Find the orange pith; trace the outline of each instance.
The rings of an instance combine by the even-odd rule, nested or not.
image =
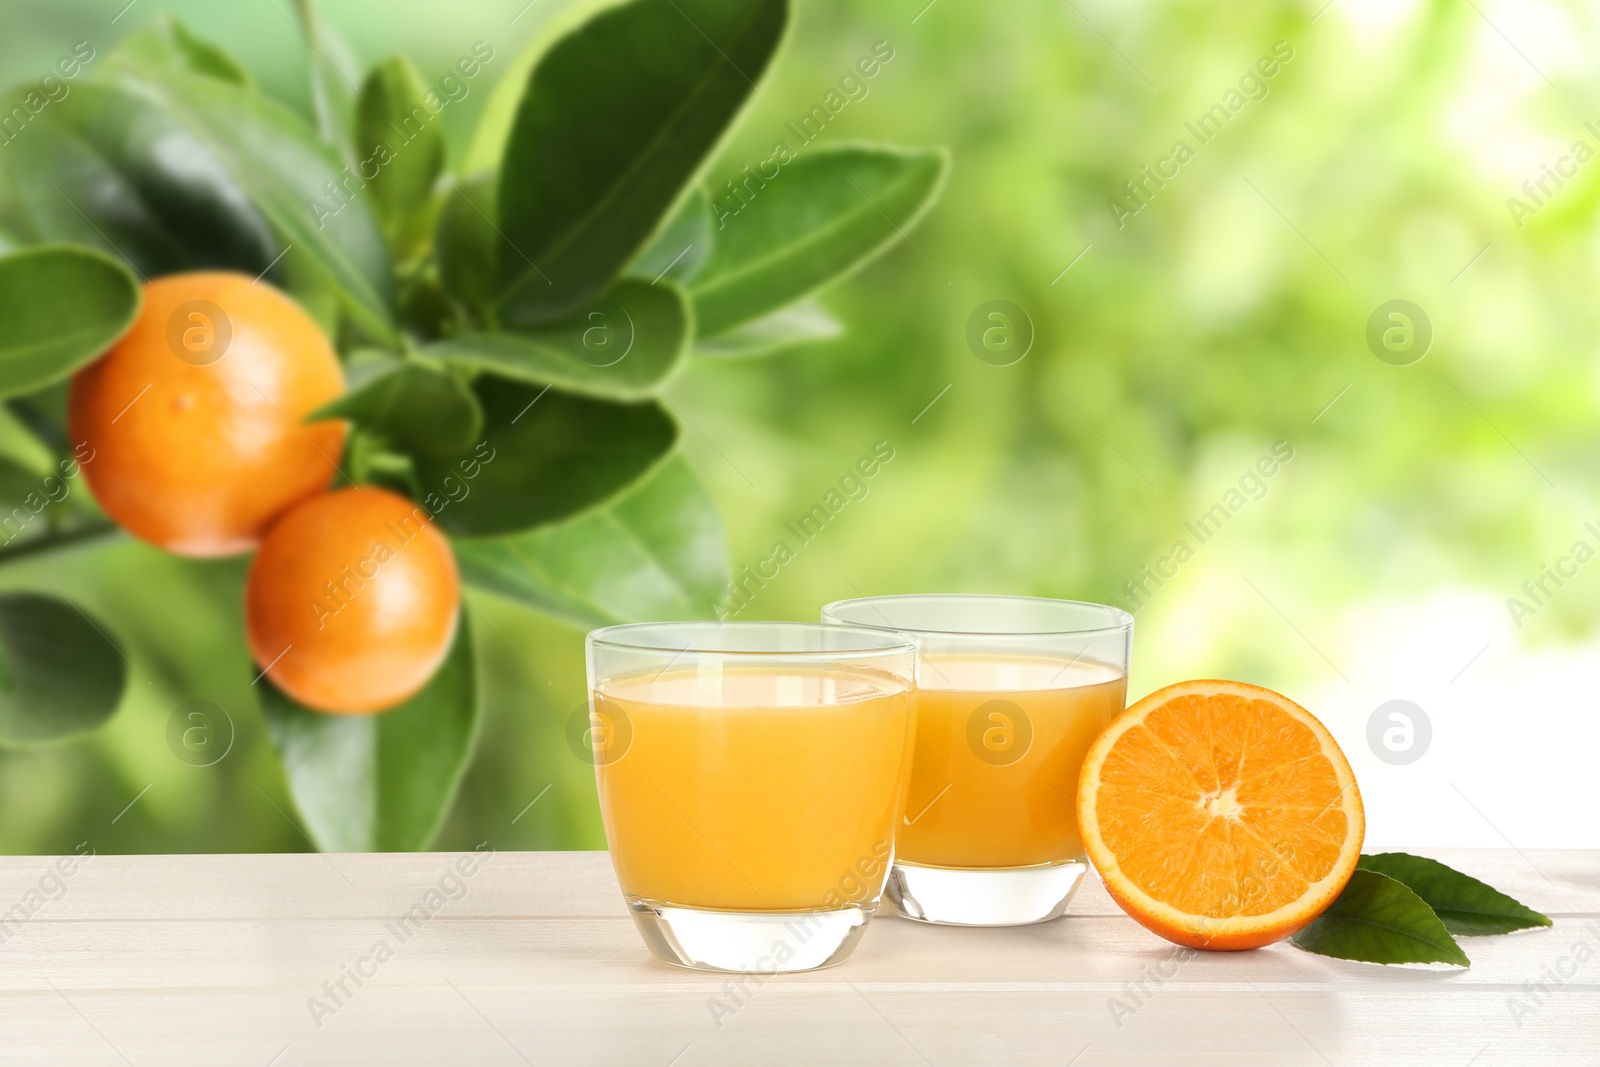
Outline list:
[[[1343,889],[1358,861],[1365,820],[1353,772],[1331,735],[1309,712],[1271,690],[1230,681],[1202,680],[1176,684],[1148,695],[1111,723],[1090,748],[1079,783],[1079,821],[1085,849],[1114,899],[1136,920],[1167,939],[1197,948],[1240,949],[1265,945],[1296,932],[1317,916]]]

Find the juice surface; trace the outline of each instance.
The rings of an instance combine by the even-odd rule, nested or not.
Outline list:
[[[980,868],[1022,866],[1084,858],[1076,823],[1076,788],[1085,753],[1099,730],[1125,707],[1126,677],[1119,669],[1097,662],[1026,656],[980,655],[923,655],[914,696],[916,720],[914,756],[905,814],[897,835],[896,859],[933,866]]]
[[[878,898],[887,875],[896,824],[901,818],[911,750],[909,685],[892,675],[865,669],[729,666],[707,671],[695,668],[626,676],[602,683],[592,695],[602,716],[624,715],[632,737],[622,757],[596,765],[599,796],[611,854],[625,897],[686,906],[744,911],[833,909]]]

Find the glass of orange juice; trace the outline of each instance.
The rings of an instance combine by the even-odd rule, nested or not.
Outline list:
[[[898,828],[888,896],[905,916],[926,922],[979,926],[1005,926],[1047,921],[1063,914],[1087,867],[1076,820],[1076,790],[1087,747],[1103,726],[1124,709],[1133,618],[1125,612],[1096,604],[1024,597],[971,595],[900,595],[839,601],[822,610],[825,623],[862,625],[916,636],[920,645],[914,689],[915,744],[906,811]]]
[[[602,817],[615,872],[635,922],[651,951],[669,963],[710,970],[775,973],[809,970],[838,963],[850,955],[881,898],[892,861],[896,824],[902,820],[911,749],[911,697],[915,641],[903,635],[863,628],[782,622],[681,623],[613,625],[587,635],[592,743]]]

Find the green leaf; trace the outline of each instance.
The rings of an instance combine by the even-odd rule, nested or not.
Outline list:
[[[70,604],[51,597],[25,593],[0,594],[0,744],[11,746],[55,742],[96,729],[114,713],[121,700],[126,678],[126,662],[103,628]]]
[[[450,458],[416,457],[415,471],[423,493],[422,502],[445,531],[458,536],[483,537],[517,533],[561,520],[601,503],[640,479],[672,449],[678,437],[677,425],[658,404],[606,401],[484,374],[473,385],[485,415],[484,439],[471,450]]]
[[[304,708],[262,678],[262,705],[269,734],[281,758],[291,795],[312,840],[323,851],[402,851],[426,849],[436,833],[452,801],[475,740],[479,718],[479,692],[469,628],[462,615],[451,652],[427,685],[409,701],[379,714],[329,715]]]
[[[39,436],[9,405],[0,404],[0,458],[37,480],[56,472],[56,458],[50,448]]]
[[[1458,936],[1477,936],[1502,934],[1521,929],[1550,926],[1550,919],[1480,881],[1435,860],[1402,853],[1383,853],[1359,857],[1358,869],[1374,871],[1404,883],[1428,904],[1450,932]]]
[[[769,355],[781,349],[804,343],[814,343],[834,339],[843,333],[845,327],[814,300],[804,300],[767,316],[744,324],[717,336],[697,343],[694,350],[696,355],[720,358],[743,358]]]
[[[815,150],[789,161],[744,201],[730,193],[712,200],[717,222],[714,251],[692,287],[701,336],[711,337],[782,308],[817,288],[852,271],[903,238],[934,201],[942,183],[948,157],[942,151],[909,151],[878,147],[854,146]]]
[[[355,77],[362,67],[348,45],[321,14],[314,0],[293,0],[308,47],[308,66],[311,101],[317,132],[323,142],[342,155],[348,155],[351,144],[352,119],[357,88]]]
[[[310,414],[305,421],[336,417],[350,418],[364,428],[381,434],[404,452],[414,455],[453,456],[468,449],[480,439],[484,416],[471,390],[457,377],[416,360],[404,362]]]
[[[22,251],[0,259],[0,397],[27,393],[64,378],[103,353],[132,323],[141,304],[141,290],[135,278],[122,265],[101,254],[87,249],[48,246]]]
[[[465,334],[436,343],[423,351],[428,357],[519,380],[553,385],[590,395],[630,399],[648,394],[683,364],[692,330],[689,305],[683,291],[668,281],[655,285],[636,280],[624,280],[578,314],[543,328]]]
[[[1313,953],[1351,960],[1384,964],[1415,963],[1445,963],[1465,967],[1470,966],[1470,960],[1426,902],[1403,883],[1378,872],[1357,869],[1339,897],[1321,915],[1292,938],[1297,946]]]
[[[787,0],[639,0],[602,13],[551,47],[535,67],[512,129],[501,172],[516,179],[500,182],[497,219],[507,241],[498,258],[501,320],[525,326],[571,313],[608,286],[654,236],[745,103],[776,50],[787,20]]]
[[[367,187],[393,254],[400,259],[412,258],[424,241],[433,222],[430,210],[434,187],[444,166],[445,144],[443,128],[423,102],[430,91],[412,63],[403,56],[396,56],[375,67],[363,83],[359,98],[355,145],[358,158],[377,170]]]
[[[448,295],[480,315],[493,304],[495,289],[495,259],[500,239],[494,222],[496,179],[495,174],[482,174],[470,179],[457,180],[446,178],[447,185],[435,230],[434,244],[441,285]]]
[[[392,266],[382,235],[368,204],[331,150],[317,142],[298,117],[275,103],[218,81],[172,72],[161,79],[141,83],[141,91],[181,123],[206,150],[270,224],[298,264],[306,264],[333,289],[350,318],[367,336],[394,343]],[[165,159],[170,146],[149,143],[142,148],[152,162],[171,171],[196,165],[189,157]],[[337,198],[328,191],[329,185],[344,190]]]
[[[144,28],[118,43],[109,61],[147,70],[177,68],[223,80],[244,88],[253,88],[253,81],[248,72],[239,62],[218,46],[196,35],[181,21],[165,12],[158,12]]]
[[[0,251],[8,252],[37,239],[15,188],[10,166],[6,159],[8,151],[0,151]],[[0,101],[8,105],[15,100],[16,90],[0,95]],[[2,147],[9,150],[15,142],[14,137]]]
[[[572,30],[594,16],[601,8],[617,6],[623,0],[591,0],[561,8],[541,4],[525,9],[526,19],[516,28],[526,30],[538,25],[532,37],[519,53],[503,66],[503,71],[489,92],[459,167],[459,173],[472,175],[499,169],[532,71],[545,54]]]
[[[86,244],[128,261],[145,278],[188,269],[221,268],[257,275],[270,266],[282,249],[266,218],[253,206],[243,188],[201,137],[142,93],[116,85],[86,83],[40,113],[0,155],[32,231],[41,240]],[[194,78],[218,91],[231,89],[213,79]]]
[[[663,229],[628,269],[629,274],[651,281],[666,279],[685,285],[691,282],[710,255],[712,244],[712,221],[709,198],[702,189],[695,187]]]
[[[713,500],[682,457],[675,454],[635,487],[605,506],[559,524],[516,537],[456,542],[458,560],[466,580],[586,627],[664,618],[687,619],[712,617],[729,577],[725,534]]]

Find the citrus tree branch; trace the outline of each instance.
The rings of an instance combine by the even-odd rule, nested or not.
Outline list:
[[[0,547],[0,565],[4,565],[26,557],[47,553],[117,535],[120,531],[116,525],[106,520],[98,520],[92,523],[49,534],[19,544]]]

